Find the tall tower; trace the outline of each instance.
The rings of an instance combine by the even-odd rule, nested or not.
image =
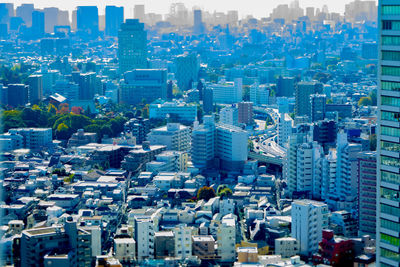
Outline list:
[[[377,152],[378,156],[377,167],[377,232],[376,236],[377,240],[377,266],[400,266],[400,252],[399,248],[400,236],[400,121],[400,67],[398,67],[400,62],[400,36],[397,30],[399,26],[400,16],[400,2],[392,0],[380,0],[378,10],[379,18],[378,22],[379,26],[379,62],[378,77],[379,81],[378,100],[378,141]]]
[[[123,73],[130,70],[147,68],[147,33],[144,29],[144,24],[140,23],[138,19],[128,19],[122,24],[118,34],[118,54],[120,73]]]
[[[124,7],[108,6],[106,6],[105,15],[105,32],[107,36],[116,36],[118,35],[118,31],[120,27],[124,20]]]

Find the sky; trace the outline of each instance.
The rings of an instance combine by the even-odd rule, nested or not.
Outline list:
[[[288,4],[293,0],[111,0],[105,1],[97,0],[7,0],[1,0],[1,1],[14,3],[15,7],[23,3],[34,3],[36,8],[40,8],[52,6],[65,10],[72,10],[79,5],[97,5],[99,8],[99,13],[103,14],[105,5],[116,5],[125,7],[125,17],[131,17],[133,13],[133,6],[136,4],[144,4],[146,13],[155,12],[153,13],[165,14],[169,12],[169,8],[172,3],[180,2],[185,4],[190,9],[194,6],[199,7],[204,10],[211,11],[211,12],[216,11],[239,10],[239,18],[243,18],[247,15],[252,15],[257,18],[266,17],[269,15],[273,8],[280,4]],[[329,11],[343,13],[346,4],[354,0],[299,0],[301,8],[303,8],[311,6],[317,8],[322,8],[323,5],[328,5]]]

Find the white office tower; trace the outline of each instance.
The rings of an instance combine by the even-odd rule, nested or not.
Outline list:
[[[187,258],[192,256],[192,236],[194,229],[194,227],[189,227],[183,224],[179,225],[173,229],[175,243],[174,241],[175,247],[175,257],[183,259]]]
[[[322,239],[322,230],[328,227],[328,218],[329,210],[327,204],[321,202],[310,200],[304,199],[306,200],[297,200],[293,202],[292,207],[291,213],[292,219],[292,229],[291,236],[300,242],[300,254],[308,256],[317,251],[318,249],[318,244]]]
[[[347,138],[347,134],[343,133],[339,133],[337,139],[337,146],[336,150],[337,154],[336,175],[333,188],[334,190],[330,192],[330,197],[328,203],[333,210],[346,210],[350,212],[354,211],[357,205],[358,187],[358,181],[357,172],[358,166],[357,155],[362,149],[361,145],[359,144],[348,143]]]
[[[283,172],[283,176],[287,183],[286,195],[291,198],[293,194],[297,189],[297,154],[298,146],[306,141],[306,134],[302,133],[296,133],[289,136],[288,141],[288,146],[286,155],[287,155],[284,161]]]
[[[137,249],[137,259],[139,262],[148,259],[154,259],[154,225],[152,220],[148,217],[145,218],[137,217],[135,219],[135,237]]]
[[[236,219],[234,214],[228,214],[223,217],[218,227],[217,234],[217,247],[218,255],[220,258],[221,262],[234,262],[236,258],[236,251],[235,247],[236,241]]]
[[[243,99],[243,87],[242,80],[241,78],[237,78],[232,82],[227,82],[223,80],[217,84],[212,84],[207,87],[211,88],[213,91],[213,101],[217,103],[221,103],[230,104],[241,102]]]
[[[287,144],[289,136],[292,134],[293,126],[294,126],[293,119],[286,113],[281,113],[279,114],[277,130],[278,130],[278,144],[283,147],[287,148],[288,144]]]
[[[190,151],[191,136],[190,138],[191,133],[190,128],[181,124],[177,123],[167,123],[167,125],[158,128],[152,129],[150,133],[148,134],[147,139],[151,145],[163,145],[167,146],[167,150],[180,151]]]
[[[206,115],[208,116],[204,116],[202,125],[195,125],[195,126],[192,132],[192,138],[191,157],[192,163],[195,167],[200,169],[210,167],[215,157],[215,127],[214,116],[210,115]]]
[[[238,109],[236,106],[232,105],[232,106],[222,108],[219,113],[219,122],[225,124],[237,126],[238,124]]]
[[[258,83],[254,83],[254,84],[250,86],[250,101],[255,105],[269,105],[270,103],[270,94],[272,87],[272,85],[268,84],[263,84],[259,85]]]
[[[331,177],[336,177],[336,149],[331,149],[328,154],[329,155],[323,156],[323,153],[321,153],[321,157],[317,159],[314,164],[314,171],[313,192],[312,194],[315,199],[327,200],[329,196],[330,188]],[[336,181],[333,178],[332,182]]]
[[[400,266],[400,252],[399,250],[400,234],[400,128],[399,116],[400,112],[400,77],[399,73],[400,37],[399,33],[400,9],[400,1],[396,0],[380,0],[378,11],[378,28],[380,32],[379,43],[379,60],[378,77],[379,81],[378,100],[378,143],[377,152],[378,156],[377,163],[378,170],[377,189],[377,232],[376,236],[377,240],[377,266]]]
[[[316,141],[311,143],[305,143],[300,145],[297,151],[297,191],[302,192],[308,192],[315,198],[314,194],[318,194],[321,189],[321,181],[317,172],[318,167],[317,163],[321,158],[323,154],[323,149]]]
[[[248,157],[248,133],[240,128],[235,126],[224,124],[218,124],[216,128],[216,154],[220,161],[221,167],[222,169],[235,171],[243,169],[244,164]]]

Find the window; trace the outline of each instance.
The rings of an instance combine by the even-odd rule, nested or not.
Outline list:
[[[400,83],[398,82],[391,82],[387,81],[383,81],[382,80],[381,85],[382,90],[396,91],[400,91]]]
[[[396,222],[394,222],[384,219],[380,219],[381,227],[387,229],[399,232],[400,230],[400,224]]]
[[[391,166],[400,167],[400,160],[398,158],[394,158],[385,156],[381,156],[381,163],[385,165]]]
[[[381,118],[382,120],[395,121],[400,121],[400,113],[396,112],[382,111],[381,114]]]
[[[381,212],[392,215],[398,216],[400,213],[400,209],[395,207],[394,207],[384,204],[379,205],[381,206]]]
[[[387,182],[396,184],[400,184],[400,174],[393,173],[385,171],[381,171],[381,179],[383,182]]]
[[[400,67],[388,66],[382,66],[382,70],[381,74],[383,75],[396,76],[400,76]]]
[[[382,29],[385,30],[400,30],[400,21],[384,20],[382,22]]]
[[[400,45],[400,36],[382,36],[382,45]]]
[[[392,260],[395,261],[400,262],[400,254],[397,253],[383,248],[381,248],[381,256]]]
[[[396,15],[400,14],[400,5],[383,5],[382,8],[382,15]]]
[[[394,143],[386,141],[381,141],[381,149],[389,151],[394,151],[399,152],[400,150],[400,144],[396,143]]]
[[[389,188],[382,188],[384,187],[380,188],[381,197],[385,199],[391,200],[394,201],[400,202],[400,198],[399,193],[397,190],[387,189]]]
[[[381,97],[382,105],[386,105],[391,106],[400,107],[400,98],[391,97],[385,96],[383,96]]]
[[[400,137],[400,129],[398,128],[389,127],[385,126],[381,126],[381,133],[382,135],[386,135],[396,137]]]

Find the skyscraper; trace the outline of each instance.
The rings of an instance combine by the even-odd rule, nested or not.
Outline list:
[[[118,34],[118,42],[119,46],[118,55],[120,72],[123,73],[130,70],[143,68],[147,68],[147,33],[144,29],[144,24],[139,22],[139,20],[135,19],[128,19],[122,24]]]
[[[296,116],[303,116],[305,115],[310,116],[311,110],[310,100],[310,96],[313,94],[320,93],[322,92],[322,84],[317,82],[299,82],[297,85],[295,93],[295,97],[296,101],[295,110]]]
[[[118,35],[118,31],[120,27],[124,20],[124,8],[122,7],[110,6],[106,6],[105,13],[105,32],[107,36],[112,36],[116,37]]]
[[[34,4],[23,4],[19,6],[18,6],[16,10],[16,16],[22,18],[25,23],[27,27],[31,27],[32,23],[32,13],[34,10]]]
[[[135,5],[134,8],[134,18],[138,20],[143,23],[145,18],[145,6],[143,5]]]
[[[195,34],[199,34],[203,33],[203,26],[202,15],[202,11],[198,9],[197,9],[195,10],[194,11],[194,26],[193,31]]]
[[[92,37],[96,37],[98,36],[99,28],[99,21],[98,10],[97,6],[78,6],[77,9],[77,31],[79,31],[87,34]]]
[[[35,11],[32,12],[32,37],[38,38],[43,37],[43,36],[45,32],[45,16],[44,12],[35,10],[37,11]]]
[[[43,96],[43,82],[42,75],[30,75],[28,78],[29,89],[28,93],[28,97],[29,101],[31,104],[35,104],[42,100]]]
[[[54,26],[58,25],[59,8],[51,7],[49,8],[44,8],[43,10],[45,18],[46,23],[45,24],[45,32],[48,33],[53,33],[54,31]]]
[[[379,66],[378,77],[379,81],[378,100],[378,143],[377,152],[378,156],[377,165],[378,168],[377,191],[377,260],[377,266],[400,266],[400,253],[398,244],[400,240],[400,171],[400,103],[399,61],[400,49],[400,36],[397,35],[396,25],[400,19],[400,5],[399,1],[387,0],[380,0],[378,9],[379,21],[378,19],[380,35],[379,43]]]
[[[195,54],[185,54],[177,57],[175,61],[176,67],[176,75],[175,75],[177,80],[178,86],[181,90],[187,90],[191,89],[192,84],[190,83],[195,82],[198,80],[198,74],[200,65],[198,56]]]

